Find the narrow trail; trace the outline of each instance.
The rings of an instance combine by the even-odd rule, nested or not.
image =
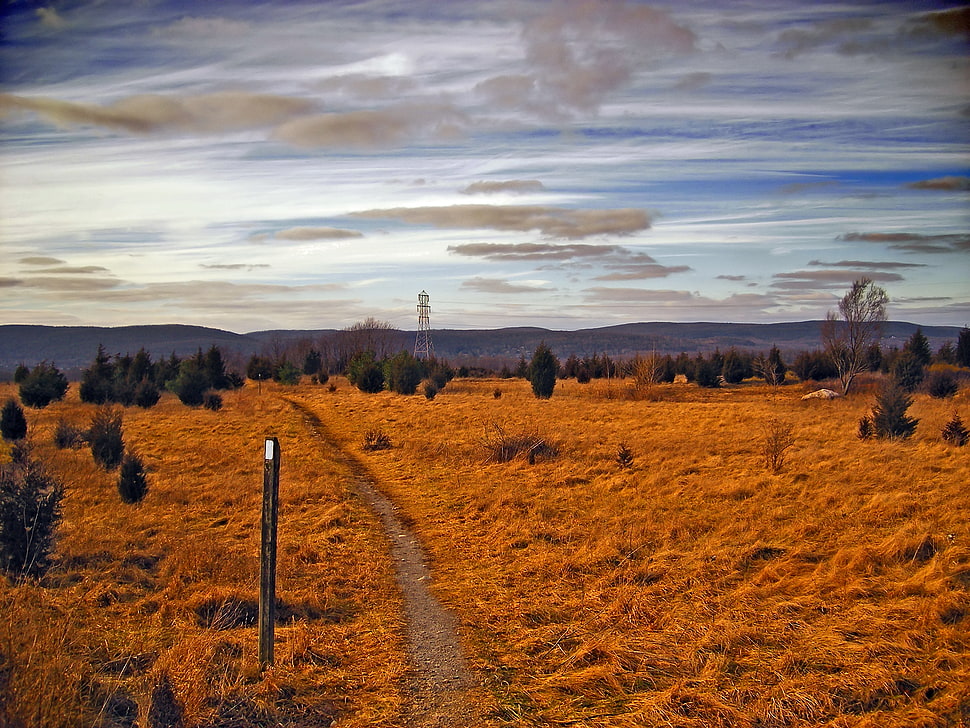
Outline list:
[[[317,415],[305,404],[285,398],[303,417],[320,444],[335,459],[348,466],[353,475],[351,488],[380,518],[388,538],[398,584],[404,597],[409,665],[406,688],[405,727],[410,728],[472,728],[483,724],[477,692],[480,688],[463,657],[453,616],[444,609],[429,589],[432,576],[427,564],[427,558],[417,539],[397,515],[397,507],[378,488],[361,463],[352,455],[343,450]]]

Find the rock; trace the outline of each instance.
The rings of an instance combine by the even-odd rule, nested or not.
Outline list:
[[[829,389],[820,389],[805,395],[801,398],[802,400],[813,399],[824,399],[829,400],[841,397],[839,393]]]

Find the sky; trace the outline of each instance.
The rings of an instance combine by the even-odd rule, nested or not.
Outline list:
[[[643,321],[783,322],[825,318],[855,279],[867,277],[888,292],[888,318],[928,325],[968,325],[970,314],[970,10],[964,3],[572,0],[375,0],[312,2],[71,1],[44,3],[8,0],[0,8],[0,323],[67,325],[195,324],[235,331],[344,328],[371,317],[405,330],[417,329],[417,294],[430,294],[432,329],[531,326],[567,330]]]

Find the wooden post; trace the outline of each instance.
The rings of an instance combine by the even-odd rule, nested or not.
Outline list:
[[[260,585],[258,622],[259,640],[259,664],[261,670],[274,663],[274,632],[276,613],[276,598],[275,593],[276,571],[278,505],[278,494],[280,463],[280,450],[278,441],[275,437],[265,439],[265,450],[263,478],[262,523],[260,566]]]

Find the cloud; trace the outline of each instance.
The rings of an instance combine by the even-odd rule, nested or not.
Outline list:
[[[17,110],[32,112],[51,122],[61,125],[99,126],[128,133],[143,134],[170,131],[216,132],[273,126],[292,116],[308,112],[313,107],[310,101],[293,97],[239,92],[222,92],[197,96],[141,95],[128,97],[106,106],[78,103],[46,98],[0,94],[0,113]]]
[[[57,10],[51,7],[43,7],[36,10],[36,14],[42,26],[47,29],[57,31],[64,29],[68,24],[66,20],[58,14]]]
[[[19,259],[19,262],[27,265],[42,266],[64,264],[66,261],[57,258],[46,256],[30,256]]]
[[[459,191],[463,194],[489,194],[505,192],[519,194],[542,191],[546,188],[540,180],[509,180],[507,181],[481,181],[470,184]]]
[[[266,269],[272,267],[267,264],[201,264],[200,268],[211,270],[225,270],[232,271],[241,270],[250,271],[258,269]]]
[[[854,55],[860,51],[860,40],[866,32],[873,28],[873,21],[867,18],[852,17],[841,18],[808,24],[804,27],[789,28],[781,32],[777,41],[783,55],[790,59],[821,47],[832,46],[841,54]]]
[[[807,265],[837,268],[841,267],[846,268],[876,270],[880,269],[885,270],[903,268],[911,268],[926,267],[925,264],[894,262],[881,262],[850,260],[844,260],[837,262],[825,262],[818,260],[812,260]]]
[[[459,255],[483,258],[496,261],[564,261],[579,258],[602,258],[612,256],[623,249],[619,246],[613,245],[528,243],[514,244],[486,243],[474,243],[447,247],[448,251]]]
[[[970,40],[970,7],[960,7],[939,11],[934,11],[921,14],[911,20],[908,29],[913,34],[939,33],[944,35],[962,37]]]
[[[154,34],[158,36],[185,37],[190,38],[209,39],[221,37],[232,38],[238,38],[251,33],[252,27],[248,22],[221,17],[194,17],[186,16],[171,24],[155,30]]]
[[[374,149],[391,147],[422,139],[438,140],[455,138],[461,134],[468,121],[464,113],[449,104],[437,103],[400,105],[383,109],[321,114],[297,118],[284,122],[273,131],[273,138],[301,148],[341,148]]]
[[[963,252],[970,250],[970,234],[957,234],[935,235],[929,236],[911,233],[859,233],[855,232],[842,235],[837,239],[848,242],[860,242],[887,243],[889,248],[907,252],[929,254]]]
[[[710,84],[714,78],[713,74],[706,72],[696,72],[685,75],[672,87],[676,90],[689,91],[701,88]]]
[[[742,275],[731,275],[724,274],[716,276],[716,279],[722,280],[726,280],[736,282],[741,282],[746,280],[746,276]]]
[[[912,189],[950,191],[970,191],[970,177],[962,176],[945,176],[942,177],[919,181],[907,184],[906,187]]]
[[[877,283],[896,282],[903,280],[903,276],[897,273],[863,270],[819,270],[817,271],[800,271],[777,273],[773,275],[774,282],[770,285],[774,288],[788,290],[811,290],[821,288],[845,288],[864,276]]]
[[[488,229],[523,232],[536,230],[548,237],[570,239],[578,239],[601,235],[624,235],[648,229],[652,220],[645,211],[636,209],[577,210],[564,208],[537,206],[498,206],[469,204],[435,207],[377,209],[355,213],[351,216],[372,219],[396,219],[406,223],[430,225],[440,228],[475,229]]]
[[[274,238],[279,240],[302,241],[327,239],[331,240],[338,239],[360,238],[364,235],[358,231],[334,228],[330,227],[294,227],[276,232]]]
[[[15,287],[23,285],[23,280],[15,278],[7,277],[0,277],[0,288],[8,288]]]
[[[736,294],[720,299],[703,296],[696,292],[680,290],[661,290],[633,288],[594,287],[583,290],[585,301],[589,303],[623,303],[656,305],[662,308],[678,308],[690,311],[701,309],[728,310],[733,309],[762,309],[774,307],[779,303],[774,296],[763,294]]]
[[[521,31],[533,83],[507,77],[503,85],[506,92],[511,92],[513,83],[519,86],[522,102],[546,101],[551,111],[596,111],[608,94],[627,83],[636,69],[647,63],[669,55],[692,52],[695,48],[696,36],[692,30],[675,22],[666,12],[649,6],[615,0],[573,0],[549,3],[547,12],[526,23]]]
[[[468,289],[484,293],[503,294],[544,293],[556,290],[535,285],[517,284],[513,284],[503,279],[493,279],[476,277],[465,281],[461,284],[461,288]]]
[[[63,292],[101,292],[118,287],[123,282],[118,279],[111,277],[75,277],[53,276],[31,276],[20,279],[20,285],[27,288]]]
[[[108,269],[101,266],[90,265],[88,266],[63,266],[47,268],[40,272],[46,274],[69,275],[99,273],[108,271]]]
[[[614,272],[595,277],[594,280],[605,281],[644,280],[668,277],[672,274],[686,272],[692,270],[689,266],[684,265],[674,266],[665,266],[658,263],[649,255],[641,253],[630,255],[629,260],[624,262],[608,263],[605,268]]]
[[[329,94],[342,94],[346,96],[369,99],[392,99],[399,98],[415,89],[417,85],[413,79],[401,76],[376,76],[364,74],[346,74],[327,79],[317,84],[320,90]]]

